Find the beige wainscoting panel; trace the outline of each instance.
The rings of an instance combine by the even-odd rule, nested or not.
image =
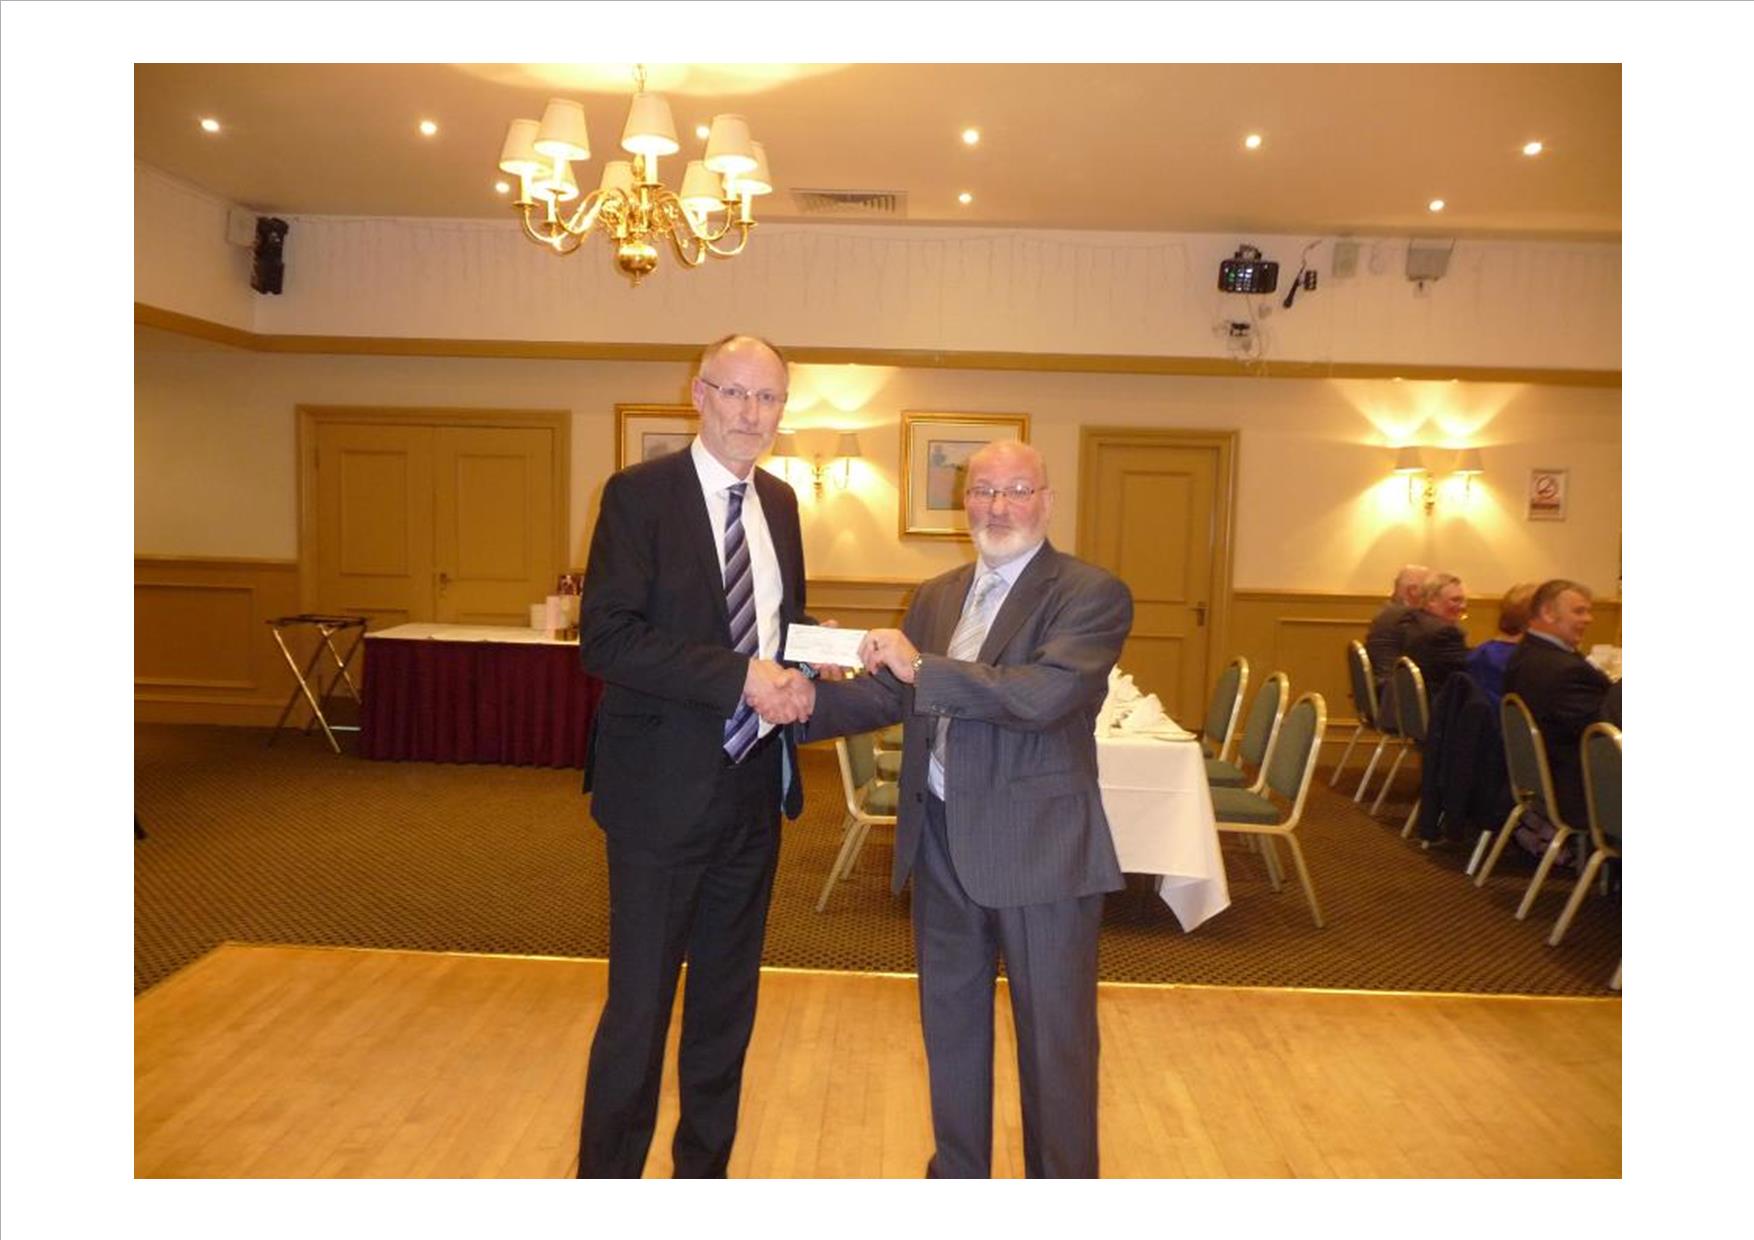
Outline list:
[[[1238,590],[1233,595],[1228,656],[1240,654],[1249,660],[1251,695],[1272,671],[1283,671],[1289,676],[1292,697],[1311,690],[1324,694],[1328,709],[1327,745],[1342,745],[1357,721],[1345,665],[1346,644],[1353,639],[1362,640],[1371,619],[1384,604],[1383,598],[1368,595],[1290,591]],[[1621,601],[1599,598],[1594,603],[1595,619],[1585,643],[1620,643]],[[1498,599],[1473,600],[1464,627],[1470,646],[1488,639],[1497,631]]]
[[[143,722],[214,723],[259,726],[272,725],[293,688],[293,679],[265,622],[273,618],[298,612],[298,565],[293,561],[137,556],[135,603],[135,716]]]
[[[899,626],[919,582],[910,580],[849,578],[816,578],[808,580],[806,600],[809,612],[820,621],[835,620],[843,627],[864,629]]]

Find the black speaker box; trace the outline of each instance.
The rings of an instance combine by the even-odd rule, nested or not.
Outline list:
[[[284,275],[283,250],[284,242],[289,226],[283,219],[262,217],[257,220],[251,279],[251,287],[259,293],[279,295],[282,291]]]

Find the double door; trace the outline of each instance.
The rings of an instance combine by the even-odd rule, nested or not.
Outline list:
[[[372,630],[412,621],[527,626],[530,605],[551,593],[565,560],[565,415],[531,415],[532,424],[473,424],[457,412],[316,410],[301,409],[306,435],[306,570],[313,610],[368,616]]]

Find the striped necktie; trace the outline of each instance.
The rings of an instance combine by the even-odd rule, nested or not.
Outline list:
[[[997,570],[987,570],[978,583],[953,633],[946,653],[948,658],[972,662],[977,656],[990,628],[1005,581]],[[947,716],[937,718],[932,753],[943,771],[949,720]]]
[[[733,648],[739,653],[754,658],[758,652],[758,636],[750,555],[742,519],[742,508],[747,482],[729,486],[727,500],[724,582]],[[758,737],[760,720],[754,709],[745,701],[740,701],[724,729],[724,751],[733,762],[741,762]]]

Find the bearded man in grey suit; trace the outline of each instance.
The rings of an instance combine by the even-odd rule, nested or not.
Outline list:
[[[1018,441],[983,446],[968,462],[964,500],[980,560],[922,584],[899,629],[872,630],[859,649],[870,677],[800,683],[809,740],[906,723],[893,874],[895,891],[913,876],[912,910],[935,1143],[928,1176],[981,1177],[991,1175],[995,981],[998,958],[1005,960],[1018,1046],[1026,1170],[1031,1177],[1097,1176],[1097,944],[1104,894],[1124,886],[1098,789],[1094,722],[1132,619],[1131,592],[1112,574],[1056,550],[1044,539],[1053,500],[1041,454]]]

